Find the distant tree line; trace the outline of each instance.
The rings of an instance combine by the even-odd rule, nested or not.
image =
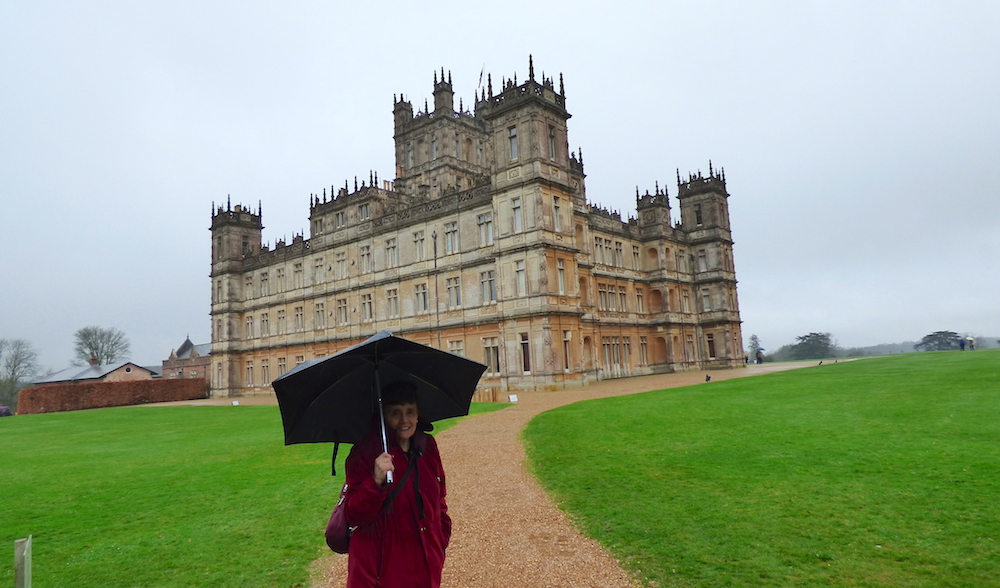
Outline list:
[[[923,351],[937,351],[958,349],[969,340],[953,331],[936,331],[925,336],[918,342],[911,341],[862,347],[845,348],[838,346],[830,333],[810,333],[796,338],[796,343],[784,345],[772,351],[766,351],[762,348],[760,338],[752,334],[747,347],[749,362],[753,362],[759,349],[763,352],[765,361],[770,362],[815,359],[830,359],[846,357],[859,357]],[[1000,347],[1000,339],[987,337],[978,337],[973,339],[976,348]]]

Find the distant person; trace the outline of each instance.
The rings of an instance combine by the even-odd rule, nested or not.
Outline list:
[[[965,350],[966,341],[964,339],[960,339],[959,344],[961,352]]]
[[[969,339],[969,344],[970,350],[975,350],[975,340],[973,339]]]
[[[762,352],[763,351],[758,350],[756,353],[756,363],[759,365],[764,363],[764,356]]]

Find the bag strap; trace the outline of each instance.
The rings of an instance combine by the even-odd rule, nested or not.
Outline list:
[[[387,501],[383,504],[382,511],[385,512],[389,511],[394,500],[402,490],[411,473],[415,473],[415,485],[418,479],[417,459],[421,456],[421,452],[414,452],[408,456],[407,468],[404,473],[402,478],[398,482],[394,482],[394,487]],[[419,499],[419,487],[416,491]]]

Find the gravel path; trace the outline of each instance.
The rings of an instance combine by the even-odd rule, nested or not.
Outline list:
[[[512,586],[524,588],[572,587],[629,588],[640,586],[594,541],[583,536],[526,471],[525,454],[518,434],[536,414],[577,401],[704,383],[706,372],[716,381],[804,367],[814,364],[754,364],[745,369],[677,373],[606,381],[562,391],[518,393],[518,403],[500,411],[475,417],[436,435],[448,477],[448,503],[455,530],[447,554],[442,583],[443,588],[506,588]],[[347,555],[331,554],[314,562],[312,588],[342,588],[346,583]]]

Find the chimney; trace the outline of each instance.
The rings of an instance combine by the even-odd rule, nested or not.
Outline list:
[[[100,365],[100,363],[99,359],[96,355],[92,355],[89,359],[89,365],[94,366]]]

